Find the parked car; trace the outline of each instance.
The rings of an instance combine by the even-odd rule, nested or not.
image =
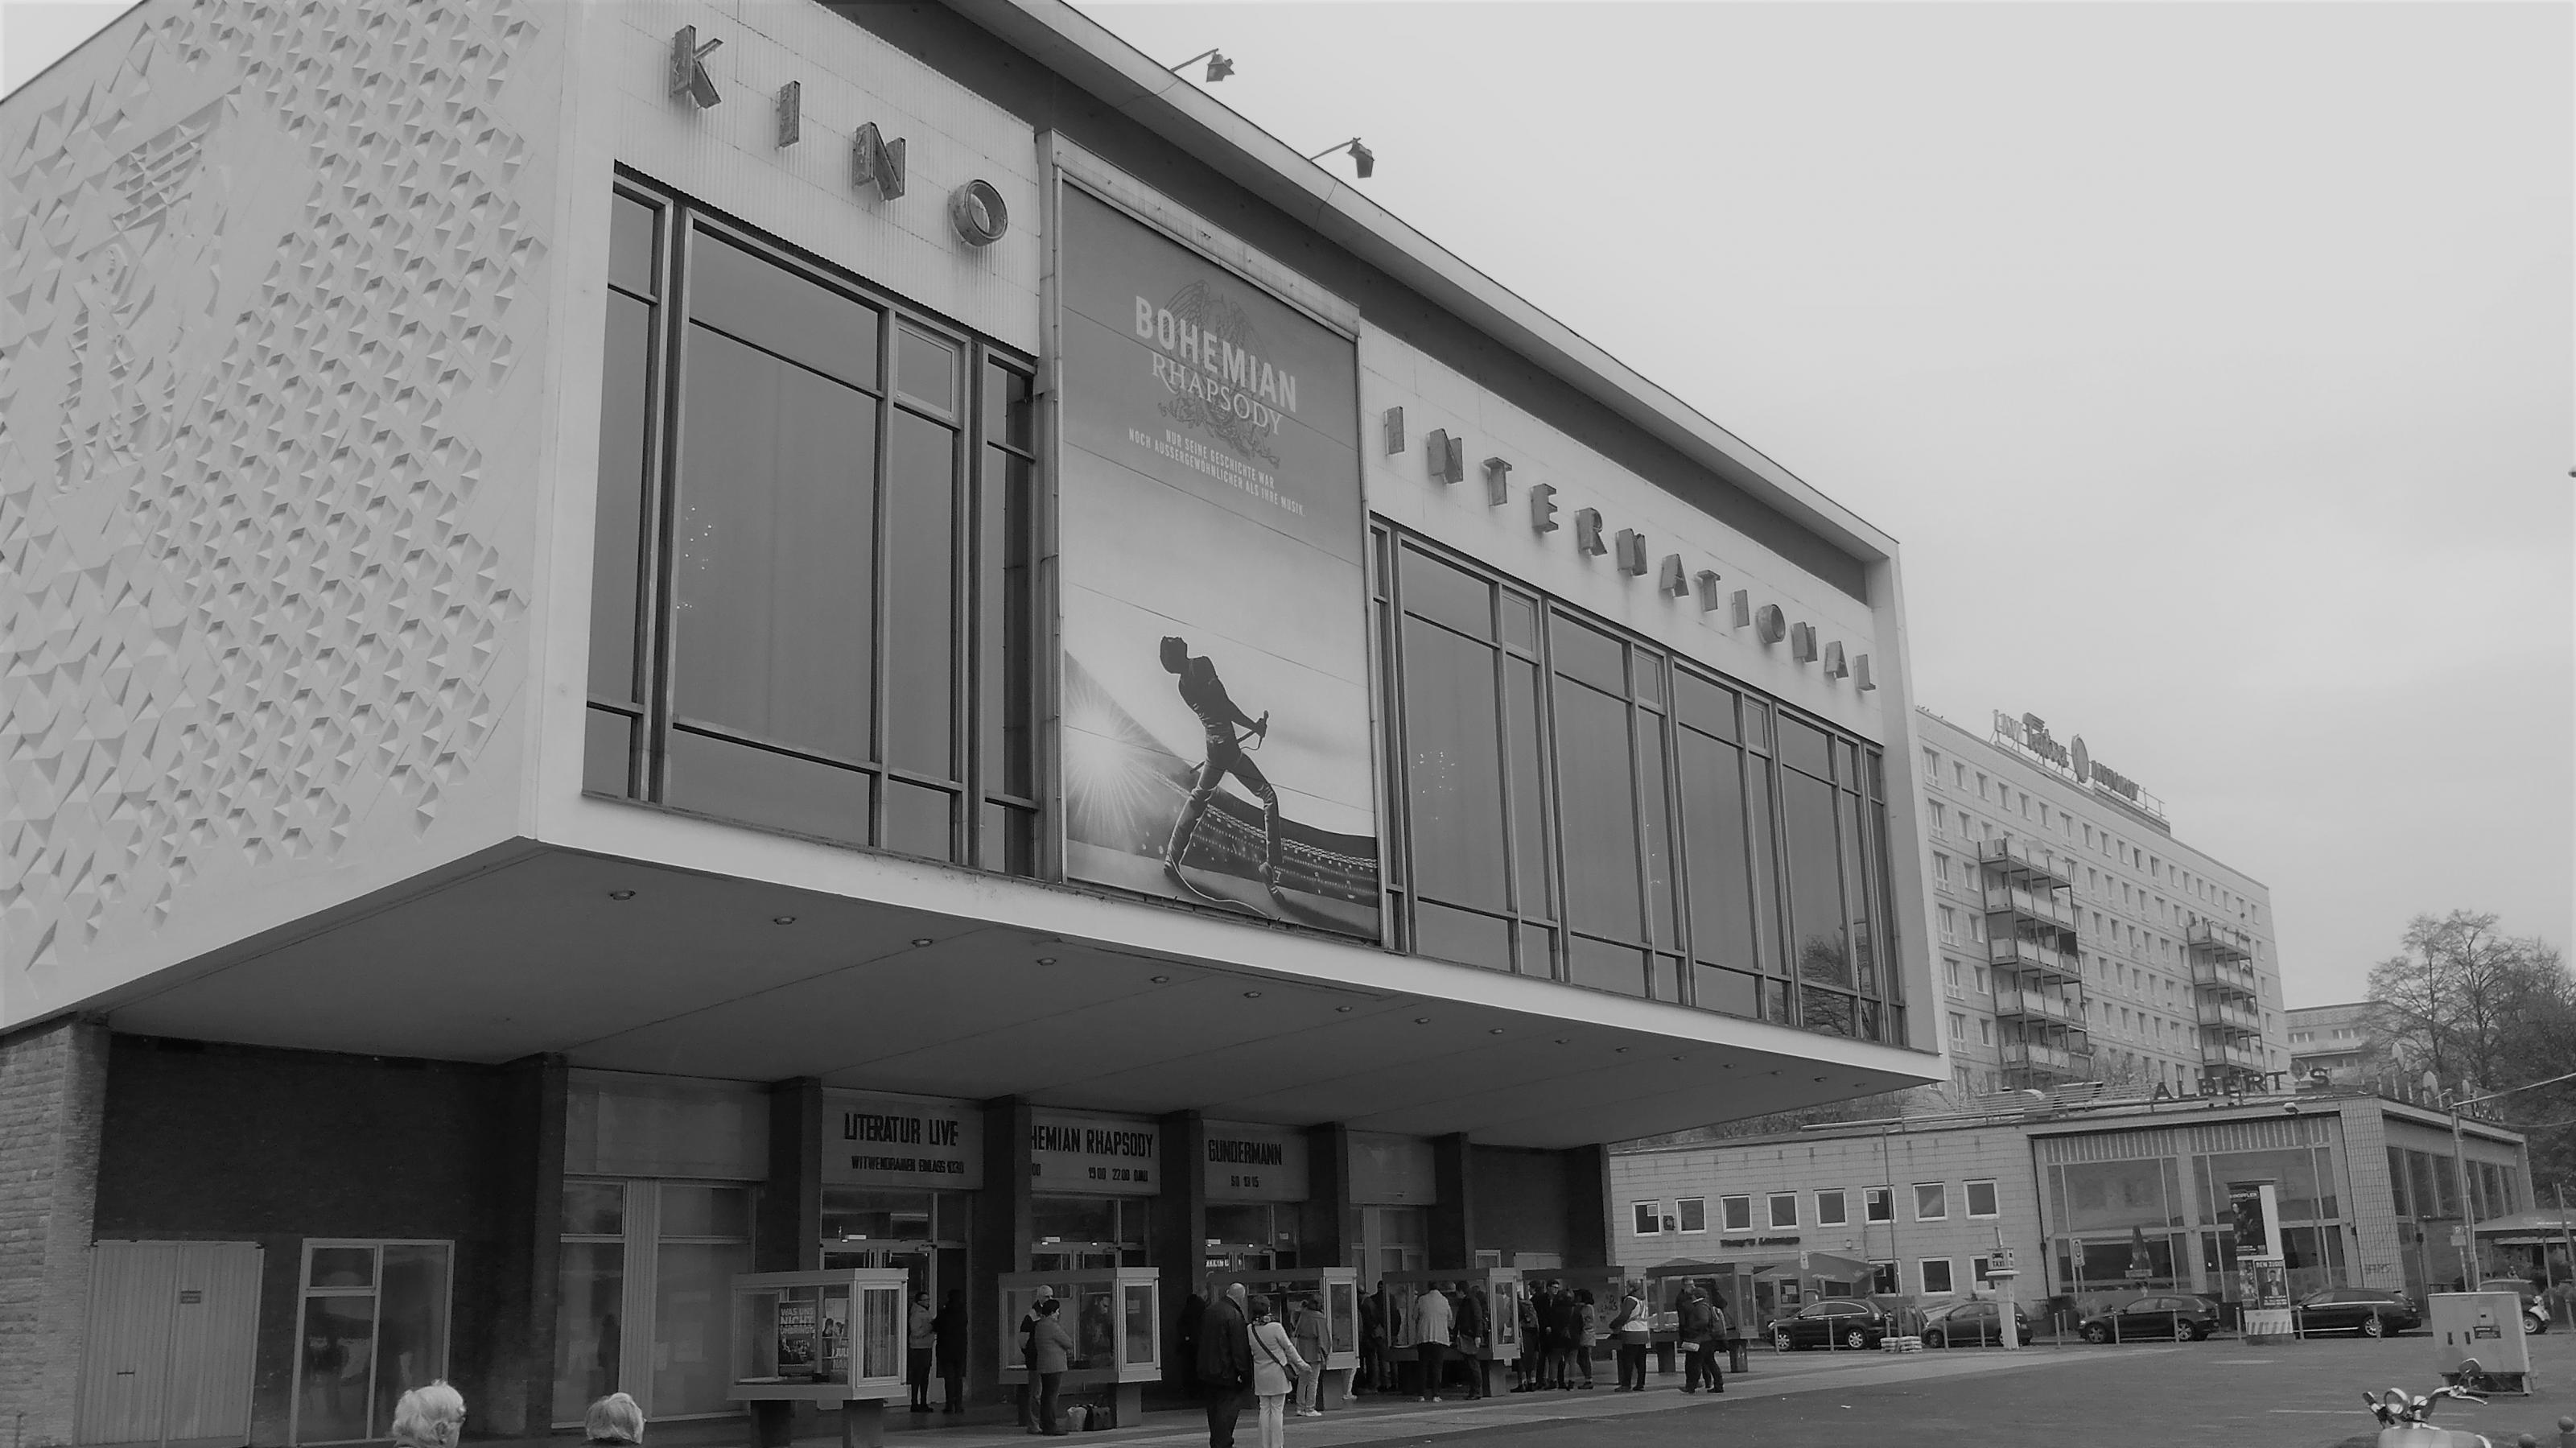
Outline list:
[[[2329,1288],[2311,1294],[2293,1305],[2294,1327],[2301,1333],[2349,1331],[2368,1338],[2409,1331],[2421,1325],[2422,1317],[2417,1304],[2403,1292],[2368,1288]]]
[[[1993,1299],[1972,1299],[1928,1312],[1921,1336],[1927,1350],[1952,1345],[1998,1343],[2002,1342],[2000,1304]],[[2017,1340],[2026,1343],[2030,1340],[2030,1326],[2027,1314],[2017,1302],[2012,1308]]]
[[[1782,1351],[1815,1346],[1835,1346],[1856,1350],[1874,1349],[1892,1329],[1888,1315],[1871,1302],[1845,1298],[1825,1298],[1806,1304],[1793,1316],[1774,1320],[1771,1327],[1773,1346]]]
[[[2530,1280],[2519,1278],[2494,1278],[2482,1281],[2476,1286],[2479,1291],[2510,1291],[2516,1293],[2520,1304],[2526,1332],[2535,1335],[2547,1332],[2550,1319],[2536,1287]]]
[[[2077,1327],[2084,1341],[2098,1344],[2147,1338],[2171,1338],[2196,1342],[2205,1339],[2220,1326],[2217,1312],[2207,1300],[2188,1295],[2151,1295],[2085,1317]]]

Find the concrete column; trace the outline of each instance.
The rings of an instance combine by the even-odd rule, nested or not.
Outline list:
[[[1454,1133],[1433,1139],[1435,1189],[1437,1198],[1428,1215],[1427,1264],[1431,1270],[1464,1270],[1473,1264],[1474,1229],[1472,1152],[1465,1133]]]
[[[106,1100],[109,1032],[99,1020],[67,1019],[36,1026],[0,1040],[0,1404],[10,1404],[24,1442],[72,1442],[75,1400],[85,1338],[91,1246]]]
[[[816,1271],[820,1265],[823,1104],[820,1078],[806,1077],[779,1080],[769,1085],[768,1176],[758,1200],[753,1271]],[[765,1401],[752,1403],[755,1442],[766,1448],[780,1448],[797,1438],[818,1433],[818,1406],[804,1402]]]
[[[1152,1262],[1160,1270],[1160,1302],[1165,1353],[1162,1383],[1179,1388],[1194,1381],[1195,1364],[1182,1362],[1180,1315],[1189,1296],[1199,1288],[1207,1230],[1206,1126],[1199,1112],[1182,1110],[1158,1118],[1160,1189],[1153,1211]],[[1122,1406],[1121,1427],[1133,1424]]]
[[[1566,1149],[1558,1154],[1565,1183],[1565,1258],[1568,1267],[1611,1266],[1609,1227],[1610,1213],[1608,1154],[1606,1145],[1596,1145]]]
[[[985,1159],[984,1186],[976,1202],[969,1253],[968,1290],[970,1335],[969,1392],[990,1402],[1001,1398],[1012,1385],[1002,1383],[998,1341],[1002,1331],[999,1277],[1030,1268],[1032,1172],[1029,1149],[1033,1120],[1030,1105],[1019,1097],[988,1100],[982,1105]]]
[[[561,1055],[538,1055],[509,1063],[503,1119],[496,1126],[505,1165],[498,1178],[506,1227],[501,1240],[492,1328],[491,1377],[480,1399],[491,1406],[483,1432],[540,1437],[550,1432],[560,1271],[567,1065]]]
[[[1360,1209],[1351,1202],[1350,1132],[1341,1122],[1308,1127],[1308,1199],[1301,1214],[1300,1265],[1359,1266]]]

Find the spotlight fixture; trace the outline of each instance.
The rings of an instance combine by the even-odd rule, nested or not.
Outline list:
[[[1570,1038],[1554,1038],[1554,1043],[1560,1045],[1565,1045],[1570,1043]]]
[[[1051,966],[1057,963],[1056,957],[1040,957],[1035,959],[1035,964],[1042,967]]]
[[[1355,1010],[1354,1006],[1345,1004],[1336,1007],[1337,1013],[1351,1013]]]
[[[1151,983],[1160,984],[1171,983],[1172,977],[1168,975],[1154,975],[1149,978]]]
[[[798,917],[791,915],[772,916],[772,923],[781,926],[795,924]]]
[[[1414,1017],[1414,1023],[1418,1025],[1427,1025],[1431,1023],[1431,1018],[1426,1016]]]
[[[911,944],[915,947],[926,947],[935,943],[934,938],[930,937],[916,937],[911,939]]]
[[[1505,1028],[1495,1027],[1497,1028],[1489,1028],[1489,1035],[1495,1035],[1497,1036],[1505,1034]]]
[[[608,898],[618,901],[630,900],[635,897],[637,892],[632,889],[619,889],[608,892]]]
[[[1631,1048],[1626,1046],[1614,1048],[1614,1054],[1624,1054],[1629,1052]]]
[[[1167,67],[1176,73],[1203,60],[1207,62],[1204,78],[1207,83],[1211,84],[1221,81],[1234,72],[1235,64],[1215,47]]]
[[[1261,999],[1264,993],[1259,990],[1248,990],[1243,993],[1245,999]]]
[[[1307,158],[1318,161],[1330,154],[1346,151],[1353,159],[1358,179],[1369,179],[1373,174],[1375,153],[1364,145],[1360,137],[1353,137],[1349,141],[1332,146]]]

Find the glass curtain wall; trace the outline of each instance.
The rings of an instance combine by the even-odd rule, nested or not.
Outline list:
[[[1878,750],[1399,530],[1381,527],[1374,538],[1374,590],[1388,733],[1391,892],[1403,947],[1442,959],[1873,1040],[1905,1039],[1894,979],[1883,770]]]
[[[382,1439],[390,1434],[393,1411],[402,1392],[447,1374],[451,1244],[441,1241],[339,1241],[316,1239],[305,1244],[298,1338],[297,1383],[290,1440],[298,1445]]]
[[[564,1184],[561,1224],[553,1411],[557,1426],[576,1425],[588,1403],[609,1391],[627,1391],[656,1419],[723,1414],[738,1410],[730,1391],[730,1278],[751,1268],[754,1190],[751,1186],[681,1181],[569,1179]]]
[[[584,787],[831,840],[1025,873],[1035,869],[1030,371],[1023,363],[669,196],[626,182],[613,196]]]

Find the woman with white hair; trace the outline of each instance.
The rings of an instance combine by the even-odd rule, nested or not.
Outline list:
[[[646,1419],[639,1405],[628,1393],[616,1392],[601,1398],[591,1404],[585,1416],[585,1437],[588,1443],[596,1445],[624,1444],[640,1445],[643,1440]]]
[[[404,1392],[397,1402],[390,1427],[391,1437],[400,1448],[456,1448],[467,1408],[460,1392],[443,1380]]]

